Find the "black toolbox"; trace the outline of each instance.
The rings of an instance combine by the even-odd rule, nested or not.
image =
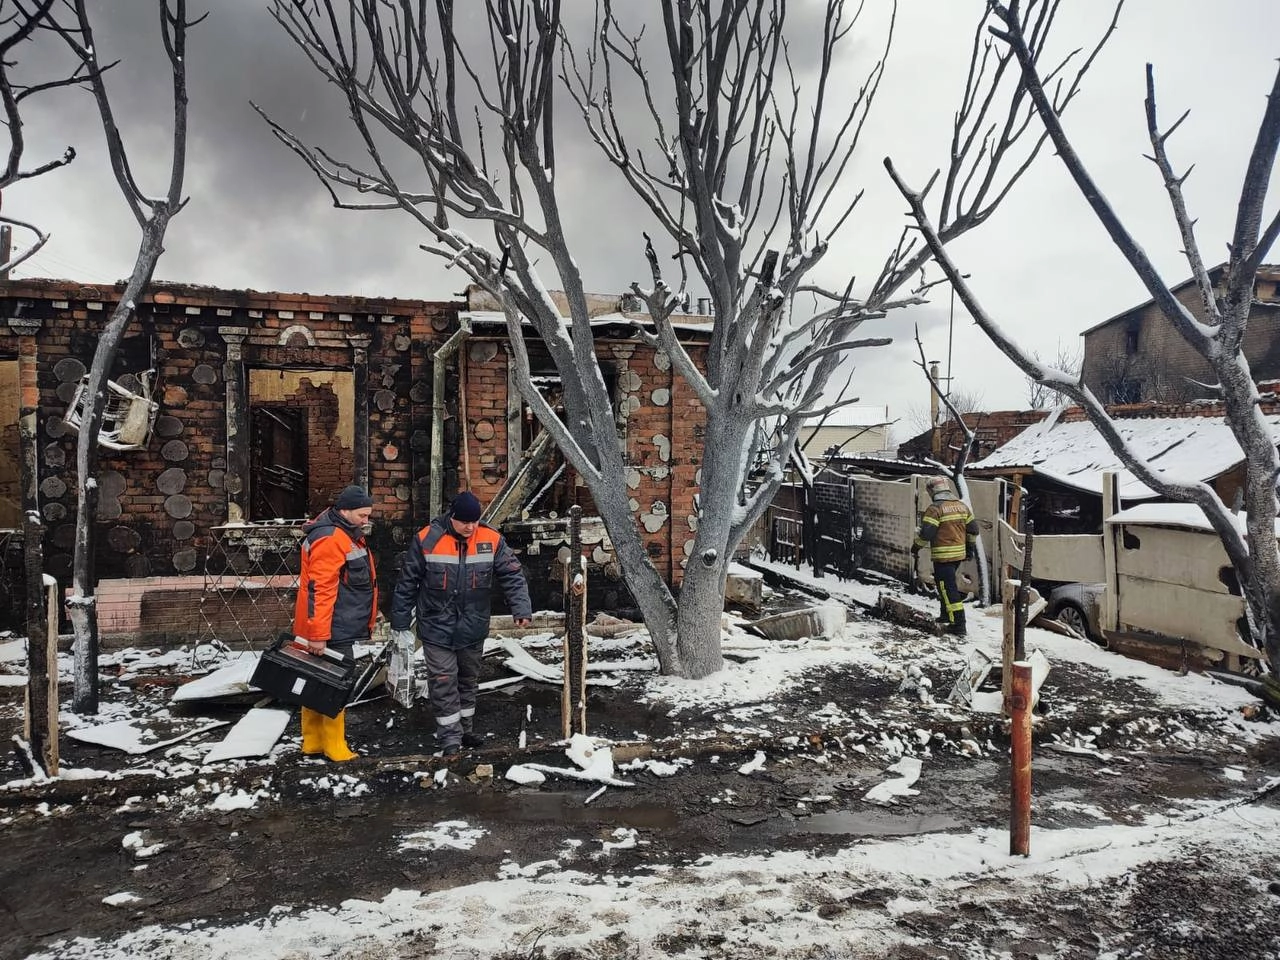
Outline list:
[[[286,703],[298,704],[333,718],[346,707],[355,681],[355,660],[329,650],[319,657],[294,644],[292,634],[282,634],[262,655],[250,680],[251,685]]]

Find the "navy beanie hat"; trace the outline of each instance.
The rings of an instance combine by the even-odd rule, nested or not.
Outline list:
[[[373,500],[363,488],[357,485],[349,485],[340,492],[334,502],[334,508],[341,510],[354,510],[373,506]]]
[[[451,512],[453,518],[464,523],[476,522],[480,520],[482,512],[481,503],[475,495],[469,491],[463,491],[452,501]]]

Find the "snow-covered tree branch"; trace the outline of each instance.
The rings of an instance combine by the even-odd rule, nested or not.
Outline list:
[[[784,0],[677,0],[655,6],[599,0],[591,19],[552,0],[485,0],[482,19],[460,20],[453,0],[319,0],[310,4],[274,0],[271,12],[324,79],[340,89],[367,157],[339,161],[268,118],[272,131],[319,177],[337,205],[380,209],[394,203],[424,230],[427,251],[446,259],[492,296],[506,314],[519,391],[589,487],[666,672],[699,678],[720,668],[719,627],[728,561],[781,485],[802,424],[829,405],[828,383],[848,371],[850,351],[875,342],[857,334],[864,321],[923,298],[927,285],[911,285],[932,254],[910,236],[883,253],[875,280],[855,297],[853,278],[810,314],[799,309],[796,293],[821,289],[811,278],[863,195],[847,182],[894,43],[896,6],[884,0],[881,32],[869,35],[870,5],[828,0],[818,8],[821,31],[793,27]],[[648,557],[633,514],[612,402],[590,328],[585,287],[564,224],[554,148],[570,125],[553,111],[559,97],[644,209],[653,227],[625,254],[645,253],[649,276],[632,286],[649,310],[639,338],[663,352],[706,409],[697,529],[678,598]],[[962,90],[939,208],[944,243],[986,220],[1038,154],[1045,137],[1028,133],[1031,112],[1011,55],[985,38],[986,16],[975,26],[972,59]],[[708,293],[713,315],[705,351],[689,351],[671,320],[693,283]],[[541,398],[530,379],[525,337],[534,336],[549,353],[564,386],[562,418]],[[1059,0],[1042,0],[1026,5],[1035,56],[1049,58],[1050,29]],[[1059,110],[1070,101],[1098,46],[1078,66],[1070,55],[1057,61]],[[852,88],[838,64],[852,46],[869,39],[877,53]],[[569,316],[562,316],[549,291],[563,289]]]
[[[1019,347],[992,318],[948,254],[940,234],[926,211],[921,193],[910,188],[887,158],[885,167],[910,205],[911,215],[931,253],[984,333],[1030,378],[1077,402],[1114,452],[1137,478],[1163,497],[1197,505],[1220,538],[1242,584],[1256,643],[1265,651],[1273,671],[1280,669],[1280,556],[1276,535],[1278,457],[1275,442],[1259,407],[1259,393],[1242,348],[1254,296],[1257,270],[1275,238],[1274,221],[1262,228],[1268,185],[1280,146],[1280,70],[1270,91],[1241,189],[1231,249],[1222,290],[1217,291],[1201,256],[1180,187],[1187,175],[1176,176],[1164,147],[1174,128],[1161,132],[1157,119],[1154,79],[1147,68],[1147,119],[1155,163],[1165,183],[1188,263],[1201,293],[1204,318],[1197,317],[1178,300],[1105,197],[1066,134],[1030,46],[1016,4],[991,3],[1001,27],[994,31],[1014,55],[1042,126],[1077,187],[1167,319],[1205,359],[1218,378],[1227,423],[1241,449],[1245,469],[1244,502],[1246,520],[1244,529],[1208,483],[1173,479],[1159,473],[1126,443],[1100,401],[1078,379],[1077,373],[1052,367]]]

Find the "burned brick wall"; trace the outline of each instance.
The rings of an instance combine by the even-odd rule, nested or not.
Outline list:
[[[466,340],[455,354],[437,362],[435,354],[458,328],[459,303],[267,293],[156,283],[139,307],[110,376],[127,397],[149,395],[159,407],[149,434],[136,449],[99,449],[95,517],[96,576],[99,581],[148,579],[155,591],[200,576],[224,589],[223,577],[246,577],[245,559],[228,533],[247,523],[293,522],[319,512],[347,482],[365,483],[375,500],[373,546],[383,590],[390,592],[408,538],[430,520],[434,367],[445,364],[440,485],[445,504],[458,489],[471,488],[485,501],[497,494],[537,430],[512,384],[505,328]],[[75,430],[64,419],[89,367],[99,331],[116,305],[120,287],[87,287],[67,281],[0,281],[0,357],[26,358],[38,392],[39,512],[44,522],[45,569],[65,587],[70,581],[76,508]],[[691,390],[675,375],[668,357],[637,341],[624,325],[596,335],[626,456],[632,510],[654,564],[677,586],[695,534],[704,415]],[[559,518],[575,503],[594,513],[589,492],[565,469],[549,484],[541,507]],[[592,547],[592,560],[619,606],[629,602],[606,537]],[[144,596],[135,607],[156,618],[191,616],[188,608]],[[548,571],[530,574],[559,582],[558,551],[544,550]],[[253,496],[271,484],[277,496],[256,504]]]
[[[121,387],[140,396],[148,392],[160,408],[144,446],[125,450],[99,449],[95,522],[97,579],[191,576],[221,573],[217,545],[220,528],[251,520],[254,473],[262,485],[261,460],[279,468],[267,442],[254,446],[253,412],[265,412],[264,422],[299,425],[294,442],[301,457],[299,515],[315,515],[349,482],[366,483],[377,502],[375,548],[385,589],[393,583],[396,556],[425,506],[430,463],[431,353],[445,331],[456,325],[458,304],[216,290],[158,283],[139,308],[110,377]],[[75,430],[63,420],[93,356],[97,333],[115,306],[116,288],[84,287],[62,281],[12,281],[0,285],[0,309],[11,322],[0,333],[0,356],[18,356],[17,317],[34,339],[35,372],[39,393],[39,510],[45,525],[45,569],[65,586],[70,579],[76,509]],[[284,386],[275,392],[250,391],[250,376],[279,378]],[[152,602],[150,611],[173,608]],[[445,463],[457,457],[446,448]]]
[[[705,412],[693,392],[675,373],[668,356],[620,333],[610,337],[603,331],[596,334],[597,351],[613,400],[615,417],[624,447],[631,509],[651,560],[669,583],[678,587],[692,547],[697,521],[697,494],[705,428]],[[485,504],[497,494],[540,428],[515,389],[504,336],[476,334],[464,349],[465,408],[457,412],[466,425],[458,461],[463,471],[457,486],[471,488]],[[538,546],[524,561],[535,591],[554,600],[561,578],[560,546],[567,546],[567,533],[541,520],[563,518],[570,506],[579,505],[588,517],[596,513],[589,490],[568,470],[551,480],[534,508],[537,529],[512,531],[513,542]],[[598,566],[608,585],[603,589],[622,606],[630,602],[607,539],[591,547],[589,561]],[[548,357],[531,348],[530,361],[532,371],[553,370]],[[553,373],[537,378],[554,407],[556,400]],[[702,346],[696,343],[687,345],[696,362],[701,362]]]

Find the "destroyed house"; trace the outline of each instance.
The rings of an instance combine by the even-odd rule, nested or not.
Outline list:
[[[1005,479],[1025,495],[1013,499],[1009,522],[1017,527],[1021,516],[1034,521],[1037,534],[1098,534],[1103,529],[1102,478],[1107,471],[1117,474],[1119,500],[1126,506],[1162,499],[1130,473],[1078,407],[1060,408],[966,470],[969,477]],[[1159,472],[1184,482],[1206,481],[1228,506],[1236,501],[1243,481],[1243,456],[1226,423],[1221,402],[1183,404],[1139,404],[1108,407],[1118,432]],[[1280,401],[1275,394],[1265,394],[1260,408],[1280,444]]]
[[[471,301],[436,301],[260,292],[156,282],[141,300],[112,370],[100,446],[94,524],[99,627],[103,634],[192,640],[233,630],[257,640],[289,625],[300,522],[320,512],[347,482],[366,484],[377,503],[372,541],[383,589],[389,589],[407,539],[459,490],[470,486],[484,502],[498,498],[542,606],[558,606],[564,510],[573,502],[594,513],[586,490],[545,444],[515,389],[506,327],[476,315]],[[4,549],[0,615],[18,628],[24,613],[21,518],[29,510],[41,517],[45,570],[64,590],[70,582],[76,506],[75,445],[86,377],[100,329],[116,305],[122,286],[91,286],[57,279],[0,282],[0,402],[11,406],[5,424],[17,424],[19,410],[35,410],[35,437],[28,443],[12,425],[0,437],[0,544]],[[637,518],[658,568],[678,583],[688,540],[701,446],[702,410],[663,356],[642,343],[614,297],[595,333],[633,473],[628,479]],[[606,576],[597,599],[624,602],[618,571],[598,521],[586,520],[592,559]],[[36,465],[38,496],[28,504],[21,490],[23,456]],[[533,459],[544,482],[502,494],[512,474],[528,475]],[[528,350],[543,383],[553,379],[531,330]],[[474,324],[469,334],[459,321],[467,313]]]
[[[1178,403],[1215,396],[1216,377],[1207,361],[1185,340],[1152,299],[1096,324],[1083,332],[1082,381],[1103,403],[1130,404],[1141,402]],[[1280,265],[1261,265],[1258,271],[1248,325],[1241,347],[1256,380],[1280,379]],[[1171,288],[1173,295],[1200,321],[1205,317],[1200,287],[1191,278]],[[1226,264],[1221,264],[1208,271],[1216,297],[1225,294]]]

